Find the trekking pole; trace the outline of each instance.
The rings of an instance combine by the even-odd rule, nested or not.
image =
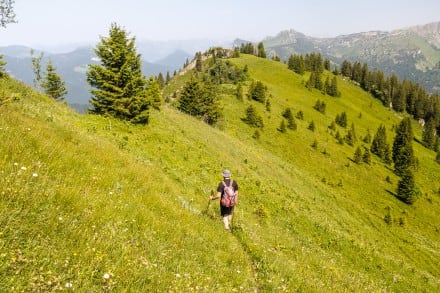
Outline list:
[[[212,200],[211,199],[211,198],[214,194],[214,192],[215,191],[211,190],[211,195],[208,201],[208,204],[204,212],[204,214],[208,215],[207,214]]]

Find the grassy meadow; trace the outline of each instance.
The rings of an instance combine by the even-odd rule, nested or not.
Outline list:
[[[406,205],[395,197],[398,178],[390,167],[373,155],[371,164],[355,164],[351,158],[368,130],[373,137],[380,124],[386,125],[388,141],[392,145],[393,129],[402,118],[348,81],[337,79],[342,96],[335,99],[304,87],[308,75],[300,76],[288,70],[286,64],[245,55],[229,61],[239,67],[247,65],[252,79],[261,81],[267,86],[271,105],[270,113],[263,104],[245,99],[241,101],[231,94],[236,86],[224,85],[221,97],[224,115],[218,126],[212,127],[180,112],[167,103],[160,112],[152,111],[148,126],[136,126],[110,118],[76,114],[64,104],[53,101],[15,80],[6,78],[0,79],[0,280],[2,290],[16,292],[42,291],[113,292],[284,292],[437,292],[440,287],[440,215],[440,165],[434,161],[435,153],[413,141],[419,167],[415,175],[421,195],[414,205]],[[227,167],[240,186],[240,198],[235,214],[232,233],[224,230],[218,211],[218,201],[209,203],[208,197],[221,179],[220,172]],[[354,123],[358,140],[355,146],[340,145],[329,125],[342,111],[347,113],[349,126]],[[263,117],[264,127],[258,140],[253,137],[255,130],[241,121],[249,104],[254,105]],[[304,112],[304,120],[296,119],[297,131],[278,132],[284,109]],[[164,97],[170,97],[190,76],[175,76],[164,92]],[[318,99],[326,103],[325,115],[312,108]],[[416,137],[421,138],[421,129],[415,122],[413,126]],[[307,129],[311,120],[315,123],[315,131]],[[344,136],[347,130],[337,126],[337,130]]]

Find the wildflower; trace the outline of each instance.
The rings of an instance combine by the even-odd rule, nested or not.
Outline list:
[[[103,276],[103,279],[107,280],[110,279],[110,274],[109,273],[105,273]]]
[[[68,281],[65,285],[66,288],[72,288],[73,286],[73,284],[69,282]]]
[[[110,190],[109,195],[113,195],[113,192],[111,191]]]
[[[37,173],[33,173],[32,176],[34,177],[38,177],[38,174]]]
[[[180,278],[182,276],[178,273],[176,273],[175,276],[176,278]]]
[[[21,169],[22,170],[24,171],[28,169],[24,166],[22,166]]]
[[[15,166],[18,166],[18,163],[16,162],[15,161],[13,165]]]

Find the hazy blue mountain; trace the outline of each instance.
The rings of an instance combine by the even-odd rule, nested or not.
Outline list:
[[[194,54],[190,54],[185,51],[178,49],[166,57],[156,61],[155,63],[158,64],[169,67],[177,68],[181,68],[186,60],[187,59],[191,60],[194,56]],[[172,74],[172,72],[169,73]]]
[[[147,40],[141,41],[136,42],[138,50],[144,60],[155,63],[160,63],[159,60],[162,60],[168,56],[173,54],[177,51],[181,51],[185,52],[191,56],[192,59],[196,52],[204,52],[211,47],[218,46],[226,47],[230,47],[231,45],[229,41],[214,40],[206,39],[192,39],[190,40],[178,40],[156,41]],[[183,64],[186,58],[185,58],[179,66]]]
[[[283,31],[274,37],[269,37],[264,40],[265,47],[269,54],[276,54],[285,60],[293,53],[302,54],[313,52],[320,52],[323,56],[340,65],[343,60],[366,62],[371,69],[376,68],[383,71],[388,75],[395,74],[402,79],[409,79],[417,82],[428,90],[434,92],[440,91],[440,22],[387,32],[383,31],[373,31],[339,36],[332,38],[313,38],[293,30]]]

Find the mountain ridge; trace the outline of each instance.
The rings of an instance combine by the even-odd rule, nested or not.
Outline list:
[[[396,74],[400,79],[408,79],[418,83],[431,92],[440,91],[440,21],[427,24],[389,31],[376,31],[362,32],[328,38],[318,38],[307,36],[292,29],[283,31],[273,37],[268,37],[263,41],[269,53],[280,56],[284,61],[292,54],[307,54],[315,51],[321,53],[324,58],[328,58],[335,64],[340,65],[343,60],[366,63],[372,68],[376,68],[384,72],[388,75]]]

